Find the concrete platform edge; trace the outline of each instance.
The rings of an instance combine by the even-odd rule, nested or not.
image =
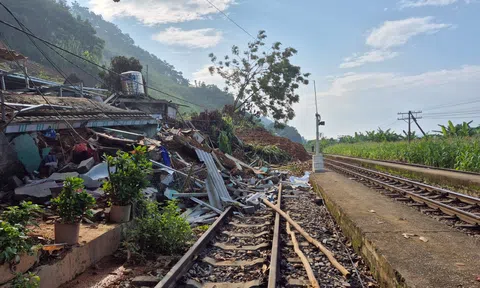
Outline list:
[[[314,181],[310,181],[313,187],[315,192],[319,194],[324,200],[325,205],[340,227],[345,236],[349,238],[355,251],[363,257],[375,278],[381,287],[393,287],[397,288],[404,287],[408,287],[400,273],[394,269],[387,259],[378,251],[373,242],[369,241],[365,233],[351,221],[337,204],[329,198],[320,185]]]
[[[99,261],[104,257],[113,254],[120,246],[123,236],[123,231],[131,226],[132,222],[121,224],[101,235],[97,238],[83,245],[75,247],[62,259],[50,265],[43,265],[36,268],[34,272],[40,277],[40,288],[56,288],[74,279],[80,274]]]

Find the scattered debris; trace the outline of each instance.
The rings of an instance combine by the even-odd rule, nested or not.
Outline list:
[[[424,242],[428,242],[429,240],[426,238],[422,236],[420,236],[419,239]]]
[[[407,239],[409,239],[411,237],[418,236],[416,234],[408,233],[402,233],[402,236]]]

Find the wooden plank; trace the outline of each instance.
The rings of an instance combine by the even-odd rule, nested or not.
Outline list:
[[[279,213],[275,213],[274,232],[272,243],[272,248],[269,273],[268,288],[273,288],[277,287],[277,284],[279,280],[279,262],[280,240],[280,223],[281,217]],[[277,207],[281,210],[282,188],[282,184],[279,184],[279,190],[277,200]]]
[[[198,255],[208,244],[225,222],[227,218],[231,215],[233,211],[233,207],[228,207],[209,228],[191,248],[187,252],[155,287],[156,288],[166,288],[175,287],[177,282],[190,268],[193,263],[194,258],[198,256]]]
[[[265,199],[262,199],[263,203],[269,207],[277,212],[297,230],[306,240],[316,246],[322,253],[326,255],[332,265],[343,274],[343,276],[347,278],[350,276],[350,272],[335,259],[334,254],[330,251],[323,245],[319,241],[312,237],[296,222],[292,219],[283,211],[275,205]]]
[[[294,232],[290,229],[290,225],[287,221],[286,226],[287,234],[290,234],[291,238],[292,243],[293,242],[294,246],[294,250],[300,259],[307,273],[310,282],[312,287],[315,288],[320,288],[320,286],[318,282],[315,277],[314,273],[311,267],[307,258],[301,250],[296,239],[295,232]]]

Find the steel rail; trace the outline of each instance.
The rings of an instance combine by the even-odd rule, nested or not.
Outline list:
[[[190,268],[193,264],[193,261],[215,236],[218,231],[223,225],[228,217],[233,213],[233,207],[228,207],[217,219],[209,228],[185,254],[155,287],[156,288],[174,288],[176,284],[181,278]]]
[[[156,288],[170,288],[177,287],[178,282],[192,266],[196,257],[207,247],[209,243],[222,228],[227,220],[233,213],[233,207],[228,207],[209,228],[185,254],[155,287]],[[268,287],[277,287],[276,283],[279,283],[279,277],[280,230],[280,216],[277,212],[274,224],[274,228],[270,266],[270,270],[268,280]],[[280,183],[277,201],[277,205],[281,204],[282,187]]]
[[[363,160],[381,162],[400,165],[409,166],[428,169],[431,170],[435,170],[451,172],[459,174],[464,174],[480,176],[480,172],[475,172],[463,170],[454,170],[456,169],[438,167],[425,165],[422,164],[410,163],[403,162],[390,160],[386,160],[370,159],[357,157],[340,155],[334,154],[324,154],[325,158],[329,157],[338,158],[344,158],[346,159],[351,158],[351,160],[357,160],[361,161]]]
[[[395,186],[385,182],[353,171],[343,167],[341,167],[331,163],[325,163],[335,169],[347,174],[355,177],[364,179],[373,184],[376,184],[385,188],[388,190],[402,194],[406,197],[416,202],[424,204],[431,208],[438,210],[448,215],[456,217],[463,221],[473,225],[480,225],[480,217],[475,214],[455,208],[438,201],[417,194]]]
[[[475,205],[480,205],[480,198],[475,197],[446,189],[407,179],[391,175],[377,171],[365,168],[355,165],[349,164],[336,160],[326,159],[327,162],[332,162],[358,170],[363,171],[372,175],[377,175],[409,185],[418,187],[422,189],[426,190],[430,192],[436,192],[441,194],[449,198],[456,199],[462,202]]]

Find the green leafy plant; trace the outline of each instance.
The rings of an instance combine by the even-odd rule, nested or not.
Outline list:
[[[53,199],[52,202],[54,208],[60,217],[62,222],[65,223],[71,224],[80,222],[84,215],[91,215],[91,208],[93,208],[96,202],[93,196],[87,193],[84,188],[83,179],[76,177],[69,177],[64,182],[64,186],[62,191],[58,197]]]
[[[176,201],[169,201],[165,207],[159,210],[158,202],[148,201],[145,215],[141,218],[137,219],[136,226],[128,231],[126,239],[123,245],[126,250],[131,254],[149,255],[158,253],[171,255],[182,251],[190,240],[193,239],[192,231],[188,222],[180,215]]]
[[[36,223],[31,219],[43,210],[41,208],[38,204],[32,204],[32,202],[26,202],[24,201],[20,203],[20,206],[13,206],[7,207],[5,211],[2,212],[1,219],[8,222],[13,225],[18,224],[25,226],[32,225],[36,225]]]
[[[23,225],[19,224],[11,224],[5,221],[0,220],[0,264],[8,263],[15,264],[20,262],[20,255],[25,253],[32,254],[35,250],[35,246],[31,238],[26,235],[26,230]]]
[[[40,287],[40,277],[37,275],[33,273],[30,272],[26,274],[18,273],[17,274],[15,278],[12,282],[10,287],[13,288],[36,288]]]
[[[152,164],[148,159],[146,155],[146,147],[139,147],[141,146],[135,148],[132,153],[128,153],[121,151],[117,152],[116,157],[110,156],[105,156],[108,164],[109,176],[109,181],[104,183],[103,188],[109,197],[110,202],[114,205],[125,206],[131,204],[141,198],[141,190],[147,187],[149,182],[147,178],[148,174],[151,172]],[[115,172],[110,172],[110,167],[115,167]]]

